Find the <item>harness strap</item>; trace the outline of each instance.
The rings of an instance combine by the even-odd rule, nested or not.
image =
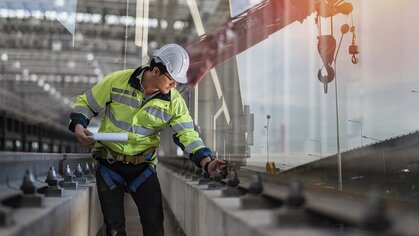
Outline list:
[[[93,157],[96,159],[105,159],[111,164],[115,163],[116,161],[120,161],[126,164],[129,163],[136,165],[146,162],[152,161],[152,159],[156,157],[156,148],[154,147],[147,149],[141,153],[133,156],[121,154],[114,151],[104,145],[100,143],[96,143],[95,146],[92,151]]]
[[[116,183],[124,185],[125,183],[125,179],[120,175],[114,171],[104,166],[105,165],[100,165],[99,168],[99,172],[101,175],[106,184],[111,191],[113,190],[117,187],[116,184]]]
[[[135,192],[146,180],[149,177],[155,173],[155,170],[153,166],[149,165],[146,170],[135,179],[127,186],[128,192]]]
[[[121,184],[125,186],[125,190],[127,193],[134,192],[152,175],[155,173],[155,168],[151,165],[150,165],[137,177],[129,184],[126,184],[126,182],[123,176],[122,176],[116,172],[108,168],[103,165],[99,165],[99,172],[101,175],[106,184],[111,191],[115,189],[118,186],[115,184]]]

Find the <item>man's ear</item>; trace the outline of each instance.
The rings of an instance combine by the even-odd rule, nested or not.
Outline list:
[[[154,67],[152,71],[153,75],[153,76],[157,76],[160,75],[160,69],[158,67]]]

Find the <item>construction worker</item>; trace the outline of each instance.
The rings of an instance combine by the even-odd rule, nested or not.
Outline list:
[[[185,102],[175,87],[177,83],[187,83],[186,75],[189,65],[189,57],[184,48],[176,44],[169,44],[162,47],[153,54],[149,64],[135,69],[127,69],[111,73],[85,93],[77,97],[75,106],[70,118],[69,129],[74,132],[76,137],[81,144],[89,145],[95,143],[92,153],[97,168],[96,177],[98,193],[106,226],[106,235],[125,235],[125,221],[123,200],[125,192],[129,192],[135,203],[139,212],[144,235],[164,235],[162,199],[160,186],[156,173],[157,156],[156,151],[160,142],[160,131],[168,125],[174,131],[173,140],[188,155],[191,161],[211,175],[215,174],[218,168],[222,175],[226,175],[227,165],[224,161],[211,158],[211,151],[203,142],[194,128],[193,122]],[[103,109],[106,109],[98,132],[123,133],[128,133],[128,140],[123,142],[111,141],[100,141],[96,142],[89,137],[93,134],[87,129],[89,121]]]

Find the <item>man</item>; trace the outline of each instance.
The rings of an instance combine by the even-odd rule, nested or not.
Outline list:
[[[76,137],[81,144],[89,145],[95,143],[89,136],[93,134],[87,129],[90,119],[98,114],[104,108],[105,113],[98,132],[128,133],[128,140],[123,142],[102,141],[96,142],[92,153],[98,168],[96,172],[97,187],[106,226],[107,235],[126,235],[125,228],[123,199],[125,191],[129,192],[137,206],[140,216],[144,235],[164,235],[161,191],[155,168],[157,161],[156,151],[160,142],[160,131],[168,125],[173,129],[174,133],[173,137],[175,142],[184,152],[188,154],[191,161],[211,175],[215,174],[217,167],[224,176],[228,168],[223,160],[211,159],[211,150],[204,145],[197,132],[193,129],[194,125],[185,102],[175,87],[177,82],[186,84],[187,80],[186,73],[189,66],[189,57],[185,50],[177,44],[167,44],[154,53],[149,65],[145,65],[136,69],[128,69],[111,73],[84,94],[77,97],[74,110],[70,117],[69,129],[75,133]]]

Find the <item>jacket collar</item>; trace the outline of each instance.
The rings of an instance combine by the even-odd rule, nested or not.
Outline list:
[[[136,78],[141,75],[145,70],[149,68],[148,66],[142,66],[138,68],[131,74],[128,84],[129,82],[129,85],[135,89],[136,89],[143,92],[143,89],[142,89],[138,79]],[[168,94],[164,94],[160,92],[153,97],[154,98],[152,99],[157,98],[167,101],[171,101],[171,92],[170,90]]]

